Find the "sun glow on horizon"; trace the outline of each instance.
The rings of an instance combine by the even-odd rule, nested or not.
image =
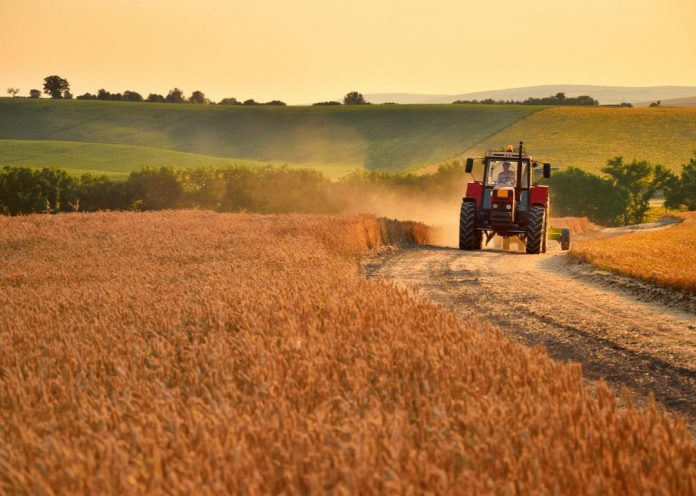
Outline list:
[[[449,0],[355,1],[348,3],[310,0],[221,1],[120,0],[115,2],[81,0],[18,2],[3,1],[0,22],[0,87],[19,87],[23,96],[32,88],[41,89],[42,78],[54,73],[69,79],[73,93],[95,92],[100,88],[118,92],[128,89],[143,93],[164,93],[176,86],[189,93],[199,89],[215,100],[227,97],[307,103],[340,97],[348,91],[454,94],[480,90],[561,83],[639,86],[664,85],[696,85],[696,33],[692,27],[696,14],[696,3],[692,0],[638,0],[631,3],[593,0],[559,2],[550,0],[471,2]]]

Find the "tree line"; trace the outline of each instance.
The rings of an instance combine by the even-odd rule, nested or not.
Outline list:
[[[169,91],[166,95],[151,93],[146,97],[135,91],[127,90],[122,93],[113,93],[103,88],[94,93],[87,92],[76,97],[70,92],[70,84],[66,79],[56,75],[44,77],[43,92],[53,99],[99,100],[159,103],[181,103],[212,104],[216,103],[208,98],[201,90],[194,90],[188,98],[182,90],[176,87]],[[491,98],[479,100],[455,100],[452,104],[503,104],[593,106],[600,105],[597,100],[587,95],[568,97],[562,91],[554,95],[540,98],[531,97],[524,100],[495,100]],[[351,91],[345,95],[342,101],[335,100],[318,102],[312,105],[369,105],[363,94],[356,91]],[[227,97],[220,100],[217,104],[224,105],[286,105],[282,100],[272,100],[264,103],[258,102],[253,99],[239,100],[233,97]],[[29,98],[40,98],[42,93],[37,88],[29,91]],[[7,89],[7,93],[13,97],[17,96],[19,89],[11,87]],[[632,107],[632,104],[624,102],[613,106]],[[650,106],[659,106],[660,101]]]
[[[183,91],[176,87],[169,91],[166,95],[151,93],[146,97],[136,91],[127,90],[122,93],[113,93],[103,88],[93,93],[87,92],[75,97],[70,91],[70,84],[66,79],[56,75],[44,77],[43,93],[54,99],[64,99],[117,101],[163,103],[216,104],[200,90],[194,90],[188,98]],[[345,95],[342,102],[336,101],[317,102],[313,105],[360,105],[369,104],[361,93],[354,90]],[[276,99],[266,102],[258,102],[253,99],[239,100],[233,97],[226,97],[217,102],[218,105],[259,105],[286,106],[285,102]],[[6,92],[14,99],[20,92],[19,88],[9,87]],[[42,92],[37,89],[30,89],[29,98],[41,98]]]
[[[452,103],[456,104],[511,104],[534,105],[561,105],[594,106],[600,105],[598,101],[590,96],[586,95],[582,95],[577,97],[568,97],[562,92],[547,97],[537,98],[530,97],[523,101],[517,100],[495,100],[491,98],[480,100],[475,99],[471,100],[457,100]],[[623,103],[619,106],[633,106],[629,103]]]
[[[464,172],[463,164],[456,160],[440,167],[435,174],[425,175],[373,172],[355,172],[336,181],[328,179],[316,170],[281,167],[246,167],[179,169],[169,167],[147,168],[131,173],[125,181],[114,181],[105,176],[86,174],[74,177],[59,169],[35,169],[6,166],[0,170],[0,213],[9,215],[108,210],[154,210],[184,208],[199,208],[225,212],[286,213],[293,212],[318,213],[339,213],[359,209],[376,212],[390,197],[426,206],[436,201],[455,204],[462,195],[469,175]],[[547,182],[551,187],[552,216],[585,216],[596,223],[609,226],[638,223],[644,220],[649,207],[649,201],[658,189],[664,191],[666,207],[696,210],[696,152],[688,163],[682,166],[680,174],[675,174],[661,166],[635,160],[629,163],[618,157],[611,159],[602,170],[604,176],[595,175],[573,167],[554,174]]]

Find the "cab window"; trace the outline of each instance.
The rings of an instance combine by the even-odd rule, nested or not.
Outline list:
[[[489,160],[488,175],[485,182],[486,186],[500,187],[509,186],[516,187],[517,177],[518,162],[511,160]],[[521,188],[528,188],[527,179],[527,174],[528,162],[522,162]]]

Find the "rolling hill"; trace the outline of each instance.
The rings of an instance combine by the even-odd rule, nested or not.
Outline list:
[[[333,175],[358,168],[398,171],[415,169],[453,156],[506,127],[540,110],[542,107],[518,106],[454,106],[448,105],[402,106],[327,106],[305,107],[179,105],[97,101],[61,101],[0,98],[0,140],[10,140],[0,152],[0,166],[19,153],[22,161],[56,165],[58,156],[65,167],[120,172],[136,169],[146,162],[194,165],[197,157],[172,155],[171,151],[205,155],[200,160],[204,166],[217,159],[285,163],[295,166],[319,167]],[[33,151],[18,152],[22,140],[138,146],[142,148],[67,148],[64,143],[36,147]]]
[[[536,107],[517,105],[393,105],[296,107],[179,105],[89,101],[55,101],[0,98],[0,165],[57,166],[79,173],[85,171],[102,172],[117,177],[146,166],[172,165],[182,167],[268,164],[318,168],[328,176],[337,177],[357,169],[390,171],[433,170],[436,165],[457,157],[480,154],[487,149],[525,141],[534,155],[563,167],[573,165],[597,173],[610,157],[619,155],[663,164],[675,170],[688,160],[696,146],[696,108],[681,107],[639,108],[577,107]]]
[[[35,167],[59,167],[73,174],[91,173],[96,174],[105,174],[114,178],[126,177],[130,171],[148,167],[173,166],[179,168],[202,167],[224,167],[232,165],[251,166],[268,165],[261,162],[229,159],[141,146],[63,141],[39,140],[0,140],[0,166]],[[338,168],[341,173],[346,171]],[[326,172],[333,172],[332,168]]]
[[[637,159],[662,164],[676,171],[693,156],[696,146],[696,108],[651,108],[645,109],[578,107],[553,107],[534,114],[479,143],[462,155],[477,156],[487,149],[524,140],[534,156],[564,168],[571,165],[597,173],[610,157],[621,156],[628,160]]]

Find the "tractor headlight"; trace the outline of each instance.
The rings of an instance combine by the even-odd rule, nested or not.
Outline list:
[[[495,209],[499,208],[498,207],[498,204],[495,203],[491,206]]]
[[[506,205],[506,209],[511,210],[511,206],[512,205],[508,204]]]

